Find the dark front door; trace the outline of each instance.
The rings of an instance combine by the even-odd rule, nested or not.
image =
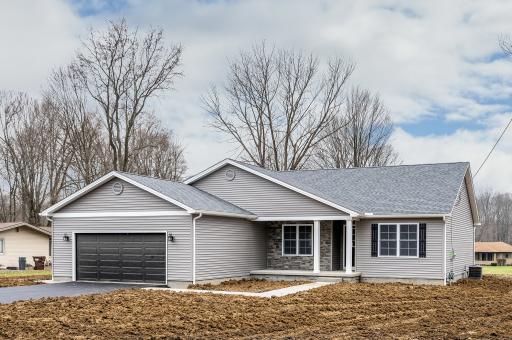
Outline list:
[[[346,222],[342,220],[333,221],[332,240],[332,270],[342,270],[345,266],[345,244]],[[355,256],[356,234],[355,222],[353,222],[352,245],[352,263],[353,269],[355,266]]]
[[[332,240],[332,270],[336,271],[343,270],[343,248],[343,221],[333,221]]]
[[[76,276],[77,280],[132,282],[165,283],[166,249],[166,240],[165,233],[115,233],[101,234],[76,234]]]

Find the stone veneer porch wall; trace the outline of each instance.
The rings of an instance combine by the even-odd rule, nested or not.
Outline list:
[[[313,221],[295,222],[281,222],[267,222],[265,227],[266,231],[267,261],[267,269],[290,270],[313,270],[313,256],[282,256],[282,224],[298,224],[302,223],[309,224],[313,224]],[[325,271],[331,271],[331,249],[332,227],[332,221],[321,221],[320,230],[320,270]]]

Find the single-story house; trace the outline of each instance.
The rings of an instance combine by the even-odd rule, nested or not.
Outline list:
[[[287,171],[273,171],[227,158],[181,183],[115,171],[106,175],[42,212],[53,222],[53,274],[55,280],[92,280],[154,282],[180,287],[187,283],[245,276],[290,278],[305,277],[316,280],[379,281],[401,281],[445,284],[449,280],[457,280],[466,276],[468,266],[474,264],[474,226],[479,223],[469,163],[426,164],[360,168]]]
[[[475,263],[479,265],[488,265],[495,264],[508,265],[512,265],[512,245],[504,242],[475,242]]]
[[[44,256],[48,259],[51,254],[51,232],[48,228],[38,227],[32,225],[24,222],[8,222],[4,223],[0,223],[0,265],[2,268],[19,266],[19,257],[25,257],[27,264],[34,265],[33,256]]]

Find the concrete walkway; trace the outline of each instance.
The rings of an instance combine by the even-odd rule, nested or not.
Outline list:
[[[315,282],[283,288],[264,292],[244,292],[226,291],[206,290],[186,289],[164,288],[158,288],[154,287],[144,288],[150,290],[157,290],[173,292],[184,293],[207,293],[223,295],[236,295],[252,297],[260,297],[264,298],[281,297],[321,287],[327,285],[333,284],[335,282]]]

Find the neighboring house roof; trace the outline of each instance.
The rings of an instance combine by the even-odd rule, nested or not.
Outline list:
[[[27,227],[44,234],[50,236],[51,236],[51,231],[47,230],[43,227],[39,227],[23,222],[7,222],[5,223],[0,223],[0,232],[6,231],[12,229],[19,227]]]
[[[228,159],[186,180],[185,183],[190,184],[194,182],[225,165],[230,164],[251,172],[314,198],[319,198],[342,210],[362,215],[396,216],[403,215],[447,215],[451,213],[462,184],[466,180],[470,180],[468,162],[409,165],[357,168],[308,170],[284,171],[274,171],[241,162]],[[468,185],[474,220],[477,221],[476,208],[472,191],[472,185]]]
[[[118,178],[138,187],[184,209],[190,213],[203,213],[213,215],[231,216],[236,217],[255,218],[256,216],[250,212],[192,186],[178,182],[150,177],[121,172],[113,171],[50,207],[40,214],[44,216],[50,216],[58,210],[105,183],[114,178]]]
[[[512,253],[512,245],[509,244],[504,242],[475,242],[475,252],[481,252],[502,253]]]

